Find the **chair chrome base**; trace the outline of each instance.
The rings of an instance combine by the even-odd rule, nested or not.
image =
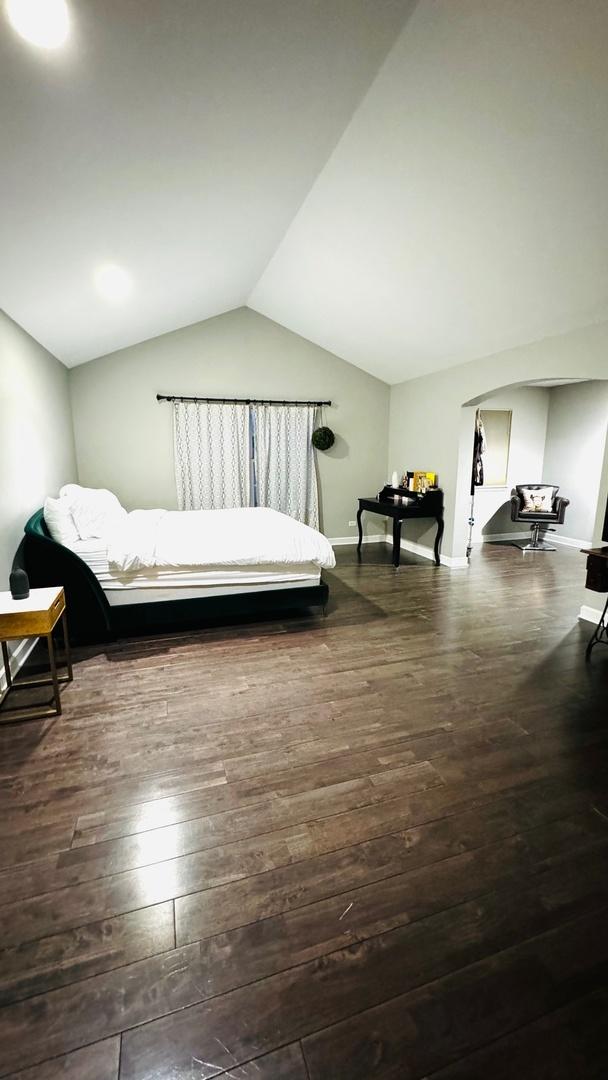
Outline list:
[[[532,551],[557,551],[555,547],[548,544],[544,541],[540,540],[534,544],[534,542],[524,545],[518,545],[523,552]]]
[[[544,540],[540,538],[541,523],[537,522],[532,525],[531,528],[532,535],[530,544],[516,544],[523,552],[532,551],[556,551],[555,547],[550,545]],[[556,531],[553,529],[548,529],[545,531]]]

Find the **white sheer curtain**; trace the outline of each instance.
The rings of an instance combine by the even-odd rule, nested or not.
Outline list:
[[[315,406],[272,406],[263,404],[252,406],[255,426],[255,465],[258,505],[275,509],[317,529],[319,524],[317,481],[315,468],[314,453],[311,439],[314,428]]]
[[[212,509],[240,507],[249,505],[250,477],[250,459],[249,408],[245,405],[174,401],[173,405],[175,473],[179,508],[183,510]]]

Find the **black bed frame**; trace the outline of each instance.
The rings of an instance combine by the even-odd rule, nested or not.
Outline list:
[[[134,634],[157,633],[180,629],[192,629],[215,623],[235,621],[242,617],[271,615],[327,605],[329,590],[325,582],[309,587],[277,589],[222,596],[110,606],[101,585],[90,567],[75,553],[52,538],[44,520],[43,511],[39,508],[26,523],[22,559],[32,587],[63,586],[65,590],[70,637],[73,642],[89,643],[106,641]]]

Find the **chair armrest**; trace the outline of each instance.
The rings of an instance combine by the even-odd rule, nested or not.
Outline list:
[[[511,497],[511,520],[515,521],[519,520],[519,516],[521,511],[521,504],[519,496],[515,495]]]
[[[566,507],[570,504],[570,500],[567,498],[558,496],[555,500],[554,505],[554,511],[557,515],[557,523],[564,523]]]

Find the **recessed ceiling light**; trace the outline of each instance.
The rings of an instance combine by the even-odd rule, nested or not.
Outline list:
[[[65,0],[6,0],[6,10],[9,21],[18,34],[30,43],[42,48],[55,49],[64,44],[68,36],[70,25],[69,13]]]
[[[128,272],[118,265],[109,263],[101,266],[95,271],[94,279],[97,290],[106,300],[116,303],[126,300],[132,291],[132,279]]]

